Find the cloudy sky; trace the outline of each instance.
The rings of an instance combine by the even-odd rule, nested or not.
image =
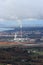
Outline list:
[[[39,20],[36,19],[43,19],[43,0],[0,0],[0,25],[6,26],[6,25],[11,25],[11,26],[17,23],[15,23],[15,18],[16,20],[21,19],[22,20],[22,19],[26,19],[27,20],[28,19],[28,24],[30,24],[31,27],[31,23],[29,23],[30,20],[33,21],[33,19],[35,19],[35,21],[38,21],[38,22],[35,23],[36,25],[39,25],[42,24],[43,21],[42,22],[40,21],[42,23],[38,24],[39,23]],[[8,23],[4,23],[6,20]],[[32,25],[34,25],[32,21]],[[10,20],[11,22],[9,22]],[[14,21],[12,22],[12,21]],[[25,21],[25,20],[24,20]],[[13,23],[14,22],[14,23]],[[23,24],[24,24],[24,23]],[[26,24],[26,23],[25,24]]]
[[[14,19],[15,17],[22,18],[28,18],[26,17],[30,18],[28,17],[32,18],[36,18],[34,17],[39,18],[43,18],[43,0],[0,0],[0,18],[4,18],[9,19],[9,18]]]

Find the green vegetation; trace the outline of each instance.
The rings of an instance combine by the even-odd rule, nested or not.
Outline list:
[[[0,52],[0,60],[3,60],[1,61],[2,63],[4,59],[5,60],[5,64],[0,64],[1,65],[6,65],[8,63],[12,64],[13,65],[13,64],[16,65],[38,65],[40,62],[40,65],[41,65],[41,62],[43,65],[43,48],[33,48],[35,47],[31,48],[27,47],[27,48],[16,46],[17,47],[8,48],[4,48],[2,49],[1,47]]]
[[[4,64],[0,63],[0,65],[6,65],[8,64]]]

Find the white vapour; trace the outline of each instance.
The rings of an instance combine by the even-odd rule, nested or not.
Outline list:
[[[18,19],[17,21],[18,23],[18,27],[19,25],[21,29],[22,27],[22,21]]]

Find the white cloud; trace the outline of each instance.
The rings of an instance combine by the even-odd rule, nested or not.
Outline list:
[[[0,18],[9,19],[16,19],[16,17],[21,18],[26,18],[24,17],[33,18],[39,18],[43,19],[43,0],[0,0]]]
[[[27,20],[31,21],[35,20],[39,20],[36,18],[28,18]]]
[[[6,19],[0,18],[1,23],[2,21],[6,21],[4,20]]]

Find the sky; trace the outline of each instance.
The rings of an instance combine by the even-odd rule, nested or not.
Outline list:
[[[28,27],[26,26],[30,27],[34,27],[38,26],[43,27],[43,20],[34,19],[36,20],[32,19],[34,20],[23,19],[25,20],[19,20],[21,21],[16,20],[12,20],[0,21],[0,28],[4,28],[4,27],[8,28],[12,27],[11,28],[19,27],[17,26],[21,27],[20,26],[26,27],[24,26]]]
[[[28,18],[26,17],[31,18],[43,18],[43,0],[0,0],[0,18],[3,19],[9,19],[22,18]]]
[[[9,26],[7,27],[12,26],[16,26],[21,24],[21,21],[23,26],[25,25],[26,27],[26,25],[29,26],[43,26],[43,0],[0,0],[0,27],[4,27]],[[41,21],[41,19],[42,19],[42,20]],[[18,21],[20,22],[17,22]]]

